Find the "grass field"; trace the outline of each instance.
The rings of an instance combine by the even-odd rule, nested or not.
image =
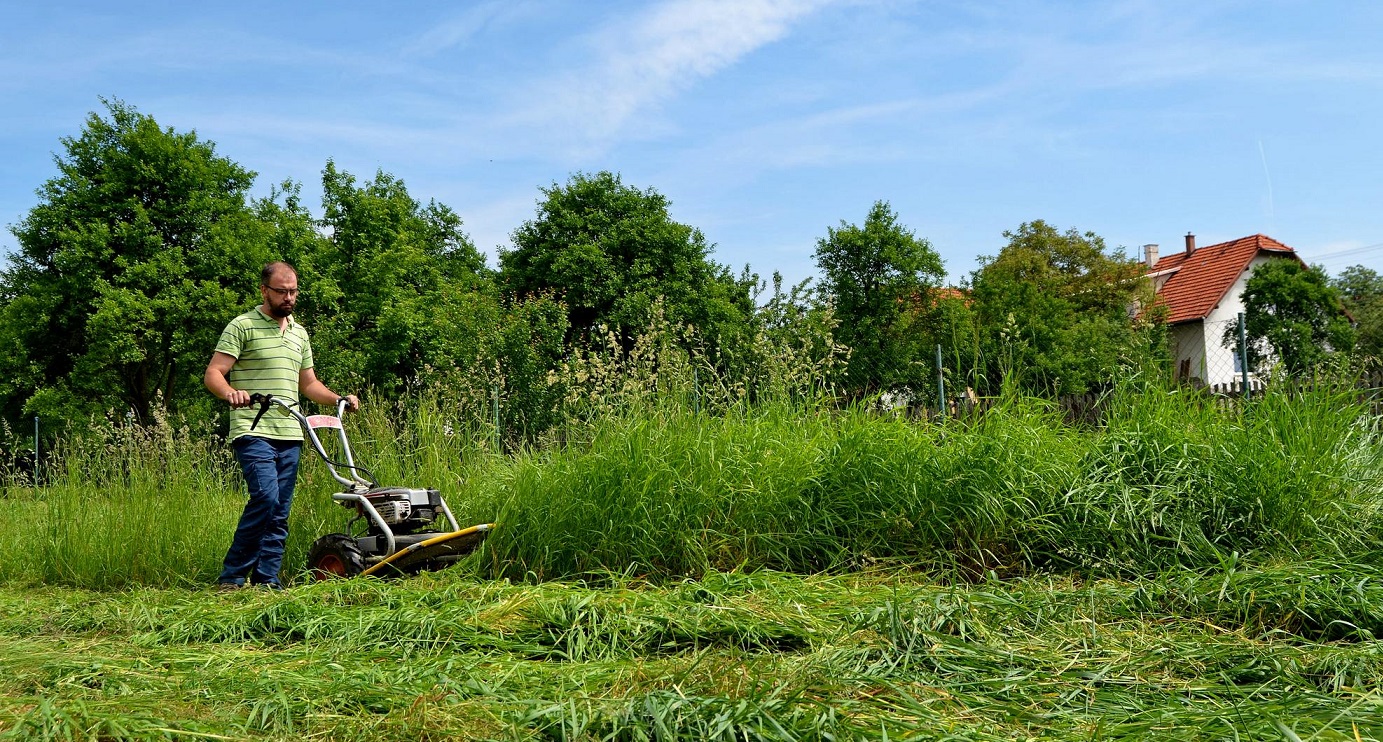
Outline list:
[[[209,591],[244,495],[224,447],[186,430],[100,427],[69,443],[42,486],[10,481],[0,506],[0,738],[31,739],[1070,739],[1383,739],[1383,529],[1383,457],[1378,424],[1349,393],[1272,394],[1247,408],[1224,407],[1186,393],[1126,389],[1113,392],[1099,426],[1070,426],[1045,402],[1012,398],[979,419],[930,424],[850,411],[768,405],[711,416],[658,405],[572,425],[560,443],[504,456],[433,400],[390,411],[377,406],[351,422],[360,456],[385,482],[441,487],[462,521],[500,523],[483,550],[456,569],[407,580],[297,583],[285,593]],[[321,465],[308,462],[300,482],[286,567],[296,579],[311,539],[346,525]]]
[[[1175,572],[1152,581],[1027,579],[953,586],[931,583],[912,572],[875,572],[830,576],[714,572],[698,580],[654,586],[625,579],[594,587],[572,582],[512,584],[451,573],[400,582],[314,584],[281,593],[137,589],[107,593],[57,587],[0,590],[0,688],[5,700],[0,725],[17,738],[66,739],[260,738],[281,739],[977,739],[1069,738],[1200,739],[1377,739],[1383,732],[1383,652],[1371,636],[1383,626],[1383,575],[1371,568],[1311,565],[1240,572],[1228,567],[1217,572]]]
[[[1383,651],[1372,636],[1383,624],[1383,576],[1373,568],[1303,563],[1292,568],[1171,572],[1155,580],[1082,582],[1048,577],[954,586],[934,583],[911,571],[805,576],[776,573],[709,573],[698,580],[656,585],[617,579],[595,588],[566,580],[526,585],[470,578],[460,571],[393,583],[365,581],[235,593],[144,588],[106,593],[55,587],[0,590],[0,724],[11,737],[47,739],[803,739],[1379,739],[1383,734]]]

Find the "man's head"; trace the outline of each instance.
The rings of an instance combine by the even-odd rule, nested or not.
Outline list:
[[[282,319],[291,315],[295,306],[299,291],[297,274],[292,265],[282,261],[276,261],[266,265],[261,272],[261,292],[264,302],[264,307],[269,315]]]

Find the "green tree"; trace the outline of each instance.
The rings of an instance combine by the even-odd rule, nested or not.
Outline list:
[[[823,287],[834,304],[838,320],[837,339],[852,350],[846,373],[846,389],[858,394],[905,384],[917,385],[930,374],[924,366],[916,365],[927,358],[921,338],[912,328],[915,307],[930,307],[934,302],[933,291],[944,277],[943,261],[929,243],[901,225],[888,203],[880,200],[873,205],[861,227],[841,222],[839,228],[828,228],[828,235],[817,242],[815,257],[823,276]]]
[[[562,362],[567,308],[547,294],[506,301],[500,296],[491,270],[462,228],[461,219],[449,208],[434,201],[424,205],[410,195],[402,180],[382,172],[362,183],[329,161],[323,171],[323,218],[314,226],[323,236],[308,246],[288,246],[283,255],[296,254],[304,289],[298,311],[313,334],[320,374],[336,385],[352,385],[398,395],[426,389],[445,395],[452,408],[469,410],[478,420],[491,420],[491,405],[498,401],[501,429],[507,442],[532,441],[559,420],[564,390],[549,379]]]
[[[549,296],[535,296],[507,305],[487,356],[490,364],[499,371],[494,385],[501,397],[501,425],[511,439],[531,442],[561,420],[565,388],[549,380],[565,358],[564,340],[567,328],[566,307]]]
[[[1339,276],[1331,281],[1331,286],[1337,291],[1345,308],[1352,316],[1356,324],[1356,337],[1354,352],[1360,356],[1378,359],[1383,357],[1383,276],[1373,270],[1360,265],[1345,268]]]
[[[158,400],[171,409],[200,395],[200,377],[221,326],[253,294],[259,268],[268,259],[273,227],[259,221],[245,196],[256,174],[215,153],[214,143],[198,139],[196,132],[179,133],[118,100],[104,101],[107,115],[90,114],[79,136],[61,139],[64,152],[54,157],[59,172],[37,191],[40,201],[12,230],[20,246],[0,280],[0,403],[7,418],[24,412],[52,419],[74,419],[104,409],[130,410],[142,421],[149,419]]]
[[[1062,231],[1038,219],[1003,235],[1010,241],[996,256],[981,258],[981,267],[972,274],[972,291],[981,354],[991,361],[984,372],[990,390],[997,388],[1005,374],[1028,391],[1062,394],[1083,392],[1112,380],[1124,366],[1142,366],[1166,348],[1157,341],[1161,328],[1149,318],[1134,318],[1132,311],[1146,291],[1142,264],[1106,247],[1102,238],[1090,232]]]
[[[318,347],[330,349],[330,353],[318,353],[319,374],[341,386],[370,387],[397,394],[416,382],[425,382],[430,373],[456,367],[472,367],[479,362],[485,344],[497,327],[500,310],[492,279],[483,258],[463,231],[460,218],[449,208],[434,202],[424,206],[410,196],[403,181],[379,171],[371,181],[358,185],[354,177],[328,162],[322,176],[324,213],[320,226],[326,237],[297,259],[305,291],[298,304]]]
[[[980,327],[973,301],[969,292],[957,289],[937,291],[936,300],[928,306],[915,308],[909,321],[913,331],[923,338],[928,350],[940,346],[943,352],[943,370],[946,380],[948,395],[953,398],[962,394],[968,388],[972,390],[985,388],[986,368],[980,345]]]
[[[641,190],[623,184],[617,174],[602,172],[592,175],[577,173],[563,186],[545,187],[536,216],[512,232],[513,249],[500,250],[500,281],[505,291],[516,299],[551,293],[566,304],[572,334],[588,333],[602,324],[616,331],[625,341],[648,324],[654,305],[661,299],[669,321],[694,326],[714,348],[743,337],[745,324],[753,311],[748,276],[739,279],[709,258],[712,248],[699,230],[670,219],[667,199],[652,189]]]
[[[1267,261],[1256,267],[1246,284],[1243,298],[1250,367],[1259,368],[1274,358],[1281,361],[1288,374],[1297,375],[1307,372],[1333,351],[1347,351],[1353,348],[1354,332],[1342,310],[1339,296],[1320,268],[1303,266],[1298,260],[1283,259]],[[1232,342],[1231,331],[1226,331],[1226,341]]]

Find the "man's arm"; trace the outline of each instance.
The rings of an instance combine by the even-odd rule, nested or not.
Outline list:
[[[337,394],[324,385],[316,376],[313,368],[306,368],[299,371],[299,388],[301,393],[317,403],[334,407],[336,403],[343,396]],[[355,395],[344,395],[350,411],[358,411],[359,403]]]
[[[246,391],[233,388],[227,380],[227,376],[236,361],[236,357],[216,350],[204,374],[204,385],[214,396],[227,402],[234,408],[246,407],[250,405],[250,394]]]

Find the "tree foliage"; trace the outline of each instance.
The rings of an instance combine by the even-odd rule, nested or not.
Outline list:
[[[298,258],[304,291],[298,306],[314,337],[314,346],[331,351],[318,354],[319,375],[347,388],[368,387],[391,392],[399,392],[430,369],[469,368],[478,363],[486,338],[497,327],[500,308],[484,259],[461,228],[461,219],[448,207],[432,202],[425,206],[410,196],[403,181],[382,172],[363,184],[328,161],[322,175],[324,215],[319,225],[326,236]]]
[[[1351,350],[1355,334],[1342,310],[1339,296],[1320,269],[1307,267],[1295,260],[1281,259],[1268,261],[1257,266],[1248,280],[1243,295],[1245,322],[1250,368],[1261,368],[1273,359],[1280,360],[1289,374],[1295,375],[1307,372],[1332,352]]]
[[[93,413],[130,411],[143,423],[162,410],[209,418],[219,408],[201,387],[202,372],[225,322],[257,303],[260,267],[279,258],[297,265],[304,290],[296,313],[313,334],[319,374],[338,388],[396,393],[438,383],[459,403],[490,405],[493,394],[502,395],[505,428],[514,436],[531,438],[552,422],[563,392],[549,383],[549,373],[560,365],[567,323],[565,307],[548,293],[505,302],[456,214],[441,204],[416,202],[400,180],[381,172],[363,184],[328,161],[323,173],[323,216],[318,220],[302,205],[300,186],[286,181],[261,200],[246,198],[255,174],[216,154],[212,143],[167,128],[117,100],[89,117],[79,136],[63,139],[64,154],[56,158],[59,173],[39,190],[40,201],[13,230],[21,246],[0,278],[0,414],[10,421],[34,413],[50,421],[78,421]]]
[[[1074,229],[1063,232],[1041,220],[1021,224],[1016,231],[1003,233],[1009,241],[994,258],[981,258],[981,267],[972,274],[972,294],[978,326],[977,339],[981,356],[998,361],[982,371],[993,389],[1006,373],[1024,389],[1053,393],[1079,393],[1114,378],[1123,366],[1143,363],[1165,351],[1165,343],[1159,341],[1160,328],[1153,317],[1135,317],[1133,311],[1148,289],[1142,279],[1142,264],[1106,247],[1103,239],[1091,232],[1081,233]]]
[[[381,171],[363,182],[328,161],[322,174],[323,210],[317,218],[303,204],[299,185],[283,182],[265,199],[248,197],[255,174],[216,154],[213,143],[161,126],[125,103],[113,101],[88,117],[79,135],[63,139],[55,176],[38,190],[39,202],[13,229],[20,247],[0,276],[0,414],[12,421],[24,413],[73,421],[103,410],[131,411],[141,422],[155,417],[159,407],[205,415],[215,407],[200,386],[201,372],[224,323],[258,302],[256,285],[261,265],[281,258],[298,266],[303,290],[297,313],[313,335],[319,374],[336,388],[400,393],[430,386],[460,406],[483,407],[486,430],[496,411],[509,442],[531,441],[560,422],[570,391],[562,366],[596,336],[628,355],[646,329],[656,325],[699,370],[712,364],[718,383],[737,394],[798,399],[846,391],[851,397],[904,386],[929,399],[935,347],[941,344],[953,390],[969,386],[991,394],[1006,379],[1036,393],[1088,391],[1132,367],[1165,361],[1166,341],[1150,302],[1141,266],[1095,236],[1034,221],[1004,234],[1007,244],[972,274],[965,291],[941,290],[943,261],[929,243],[902,224],[886,200],[875,202],[859,226],[842,221],[815,244],[822,282],[784,289],[778,276],[762,307],[755,303],[763,288],[747,269],[738,277],[711,259],[712,247],[699,230],[673,220],[662,194],[629,186],[613,173],[581,174],[542,190],[535,215],[512,233],[513,248],[500,251],[500,272],[490,271],[450,207],[413,198],[402,181]],[[1383,352],[1383,278],[1356,265],[1329,286],[1322,275],[1286,261],[1256,271],[1245,296],[1259,360],[1273,348],[1292,371],[1307,368],[1326,349],[1346,349],[1353,340],[1337,307],[1341,297],[1360,325],[1360,352]]]
[[[205,359],[224,323],[253,293],[259,266],[268,261],[270,230],[256,218],[246,197],[255,174],[216,154],[212,143],[158,125],[154,119],[117,100],[105,101],[106,117],[92,112],[79,136],[62,139],[63,153],[54,157],[59,173],[38,190],[40,202],[12,229],[20,248],[0,280],[0,404],[11,419],[22,411],[65,420],[103,409],[127,409],[146,421],[158,399],[174,409],[198,392]]]
[[[945,276],[942,259],[931,245],[901,224],[887,201],[876,201],[860,227],[842,221],[838,228],[828,228],[828,235],[818,241],[814,256],[823,276],[823,288],[832,300],[840,323],[836,338],[852,350],[845,377],[848,389],[860,394],[910,383],[915,385],[929,373],[916,364],[926,359],[926,348],[912,324],[918,307],[929,308],[935,302],[933,291]]]
[[[661,299],[669,321],[694,326],[715,346],[742,335],[744,324],[753,311],[748,277],[739,279],[709,258],[712,249],[698,229],[671,220],[667,199],[652,189],[642,190],[623,184],[618,175],[603,171],[592,175],[577,173],[565,184],[543,189],[536,216],[512,232],[513,249],[500,251],[501,283],[508,294],[517,298],[551,293],[566,303],[572,333],[588,333],[603,323],[626,339],[647,324],[655,304]]]
[[[1378,272],[1360,265],[1345,268],[1339,276],[1331,281],[1331,285],[1337,292],[1345,308],[1352,316],[1356,324],[1355,352],[1363,357],[1383,358],[1383,277]]]

